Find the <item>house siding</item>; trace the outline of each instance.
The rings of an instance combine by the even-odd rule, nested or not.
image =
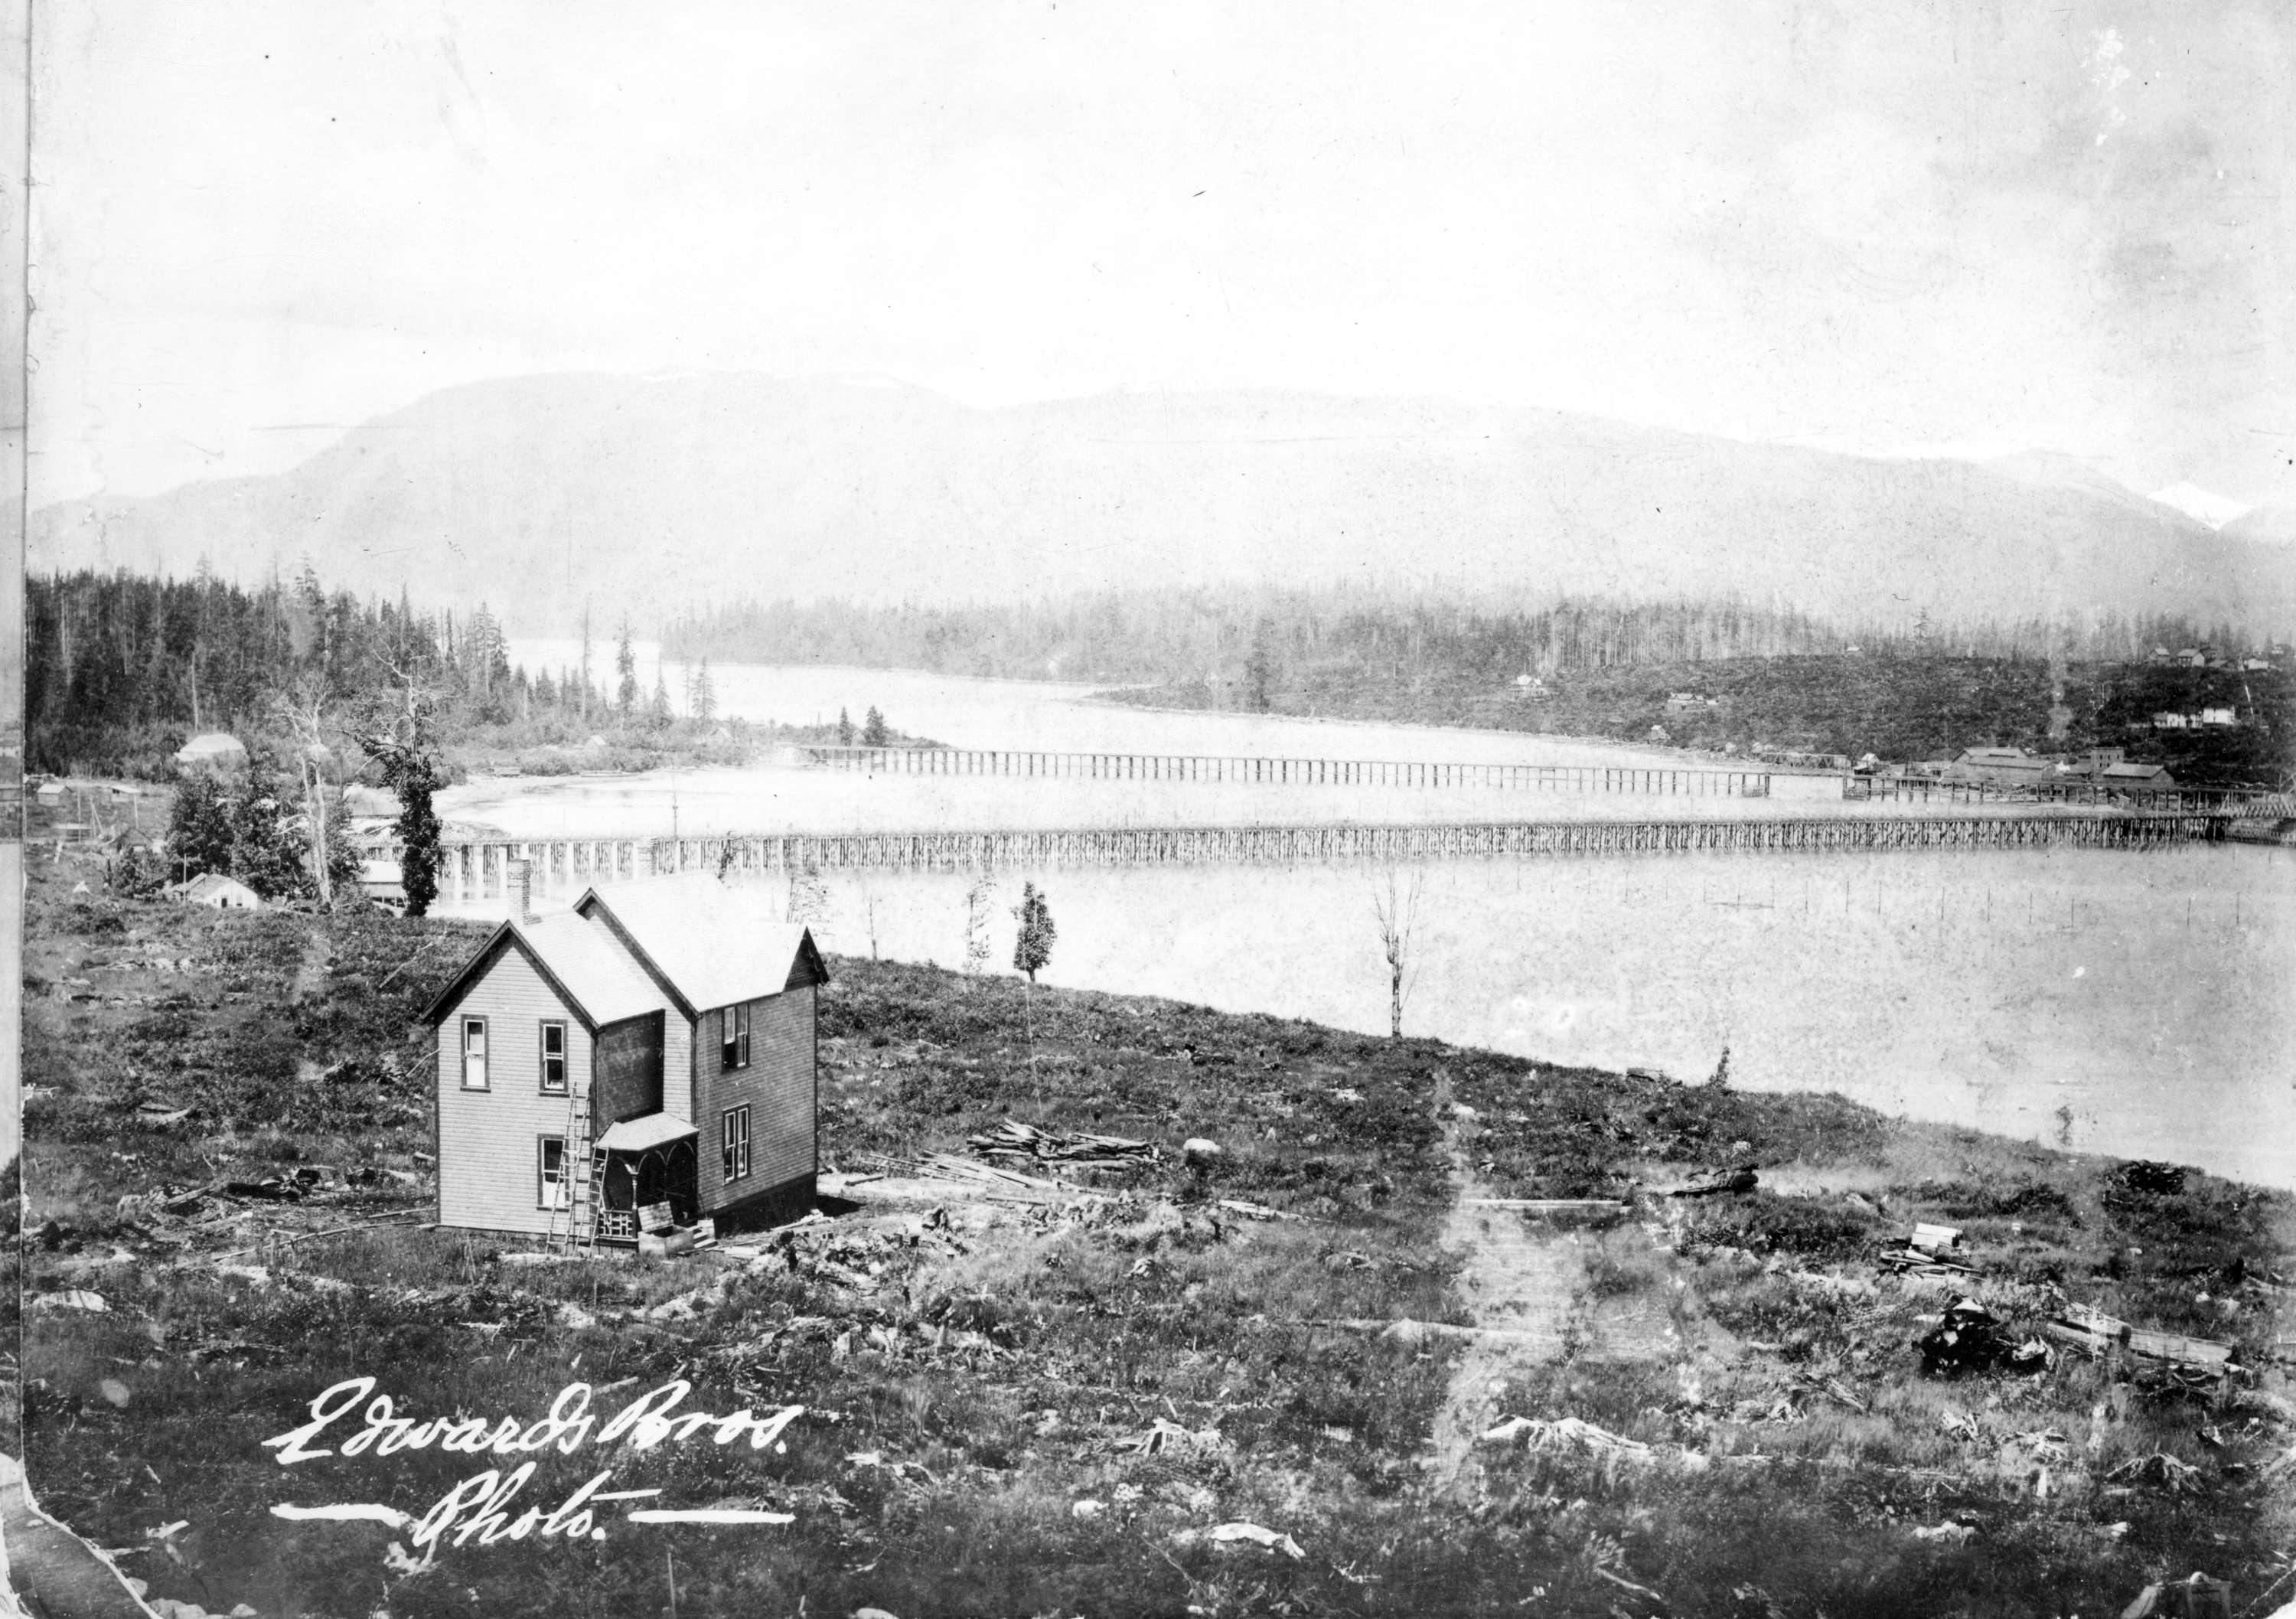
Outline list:
[[[569,1097],[541,1092],[539,1023],[548,1018],[566,1021],[569,1089],[578,1095],[588,1089],[594,1047],[587,1030],[518,948],[504,948],[439,1022],[436,1044],[439,1220],[444,1226],[542,1233],[549,1229],[550,1211],[537,1207],[537,1138],[567,1133]],[[461,1019],[472,1015],[487,1017],[489,1089],[481,1092],[462,1087]]]
[[[701,1209],[706,1213],[802,1183],[808,1192],[817,1169],[815,1061],[816,987],[808,985],[750,1003],[750,1065],[730,1072],[718,1068],[724,1009],[703,1012],[697,1030],[694,1094],[698,1142],[697,1189]],[[721,1119],[725,1110],[745,1104],[750,1107],[750,1174],[729,1184],[722,1179]]]

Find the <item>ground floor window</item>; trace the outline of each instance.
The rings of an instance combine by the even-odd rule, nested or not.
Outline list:
[[[543,1136],[538,1138],[538,1206],[551,1210],[563,1206],[567,1179],[566,1143],[563,1136]]]
[[[721,1119],[722,1179],[729,1182],[748,1176],[750,1171],[750,1105],[744,1105],[726,1111]]]

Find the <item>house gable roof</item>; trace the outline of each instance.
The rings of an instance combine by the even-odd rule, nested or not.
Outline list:
[[[605,1024],[658,1010],[658,1003],[643,974],[607,938],[580,918],[566,915],[523,924],[504,922],[492,933],[424,1012],[425,1022],[436,1024],[455,1006],[505,949],[516,949],[547,982],[559,999],[593,1032]]]
[[[710,1008],[769,997],[803,985],[826,983],[830,976],[807,928],[774,920],[774,908],[763,889],[727,883],[707,871],[588,890],[575,902],[578,914],[605,925],[689,1019]]]

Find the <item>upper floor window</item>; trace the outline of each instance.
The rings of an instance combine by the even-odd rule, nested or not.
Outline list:
[[[540,1023],[540,1055],[541,1090],[546,1093],[564,1095],[568,1089],[567,1043],[567,1023],[561,1020],[545,1020]]]
[[[487,1022],[484,1017],[471,1016],[462,1019],[462,1084],[464,1089],[483,1090],[488,1089],[487,1037]]]
[[[722,1014],[721,1045],[722,1068],[729,1070],[747,1067],[750,1059],[750,1007],[747,1004],[726,1007]]]

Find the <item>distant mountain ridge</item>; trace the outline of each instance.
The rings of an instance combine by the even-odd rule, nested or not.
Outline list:
[[[1880,459],[1727,440],[1557,412],[1270,392],[1119,394],[981,410],[900,383],[700,374],[669,377],[535,375],[443,390],[364,425],[284,474],[189,485],[150,498],[69,503],[32,514],[29,557],[34,568],[113,567],[189,573],[203,555],[220,573],[248,579],[310,558],[328,584],[443,603],[487,601],[521,632],[564,627],[582,608],[650,624],[708,600],[776,596],[975,601],[1158,583],[1443,583],[1480,593],[1734,596],[1856,621],[2166,612],[2276,631],[2296,623],[2296,551],[2233,522],[2221,532],[2059,456],[2011,456],[2006,464]]]

